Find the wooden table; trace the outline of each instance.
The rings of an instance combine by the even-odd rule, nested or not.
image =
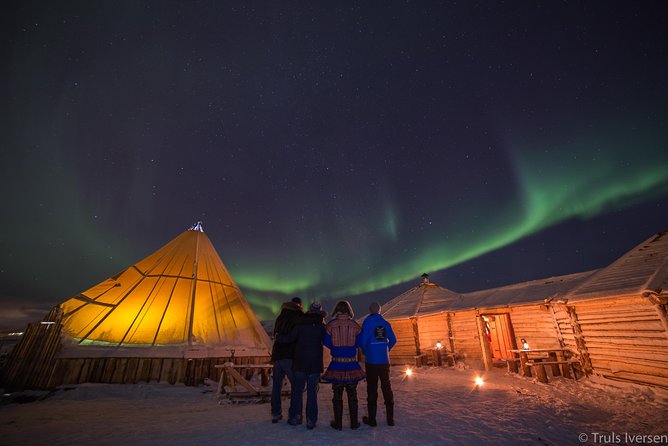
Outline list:
[[[548,383],[547,373],[545,367],[550,365],[553,376],[562,376],[575,379],[575,372],[573,368],[573,363],[578,361],[570,360],[569,353],[572,351],[568,348],[548,348],[546,349],[517,349],[509,350],[515,357],[508,361],[508,367],[510,372],[517,373],[520,369],[523,376],[531,377],[533,368],[539,381],[544,383]]]

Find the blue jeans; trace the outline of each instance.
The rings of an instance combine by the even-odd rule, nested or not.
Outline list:
[[[294,409],[294,413],[293,419],[297,419],[301,417],[303,405],[303,395],[304,387],[306,384],[307,392],[306,417],[307,425],[315,425],[317,421],[318,415],[317,396],[318,384],[320,377],[320,373],[314,373],[308,374],[296,371],[294,374],[294,386],[291,395],[291,410]]]
[[[282,359],[274,362],[273,367],[273,377],[271,401],[271,411],[272,417],[277,417],[282,415],[281,400],[281,394],[284,378],[287,376],[289,383],[290,381],[291,388],[294,387],[294,379],[292,369],[292,359]],[[290,416],[292,416],[292,403],[291,405]]]

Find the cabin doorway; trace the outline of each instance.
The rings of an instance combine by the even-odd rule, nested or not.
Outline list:
[[[509,315],[507,314],[489,314],[482,315],[484,336],[487,342],[485,343],[488,347],[493,364],[504,365],[507,359],[513,359],[513,354],[509,351],[515,348],[514,337]]]

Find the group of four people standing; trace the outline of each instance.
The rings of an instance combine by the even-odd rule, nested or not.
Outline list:
[[[367,402],[368,416],[363,416],[363,423],[376,427],[378,385],[380,380],[385,406],[388,425],[394,426],[394,403],[389,374],[389,351],[397,342],[391,326],[380,314],[381,306],[375,302],[370,305],[370,313],[365,319],[361,327],[355,320],[352,308],[347,301],[339,301],[334,308],[331,320],[325,325],[324,320],[327,315],[317,301],[311,304],[305,315],[302,310],[300,298],[296,297],[282,305],[281,312],[276,320],[274,328],[274,343],[272,351],[273,373],[273,383],[271,405],[272,422],[276,423],[282,419],[281,394],[284,378],[287,377],[291,384],[291,399],[287,422],[292,425],[302,424],[303,394],[305,385],[307,390],[306,425],[309,430],[314,428],[318,419],[317,390],[320,379],[332,383],[334,419],[329,424],[335,429],[342,430],[343,402],[343,392],[347,394],[351,429],[359,429],[357,390],[357,383],[367,377]],[[330,348],[332,359],[323,375],[323,345]],[[365,374],[356,358],[359,347],[365,356]]]

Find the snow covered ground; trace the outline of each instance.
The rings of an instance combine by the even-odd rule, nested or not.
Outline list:
[[[343,432],[331,430],[331,386],[321,384],[319,396],[320,414],[317,427],[311,431],[302,426],[291,426],[284,422],[271,425],[269,404],[218,404],[214,394],[215,386],[186,387],[182,385],[154,384],[119,385],[85,384],[58,391],[41,400],[18,404],[16,395],[4,396],[0,408],[0,444],[5,445],[277,445],[300,444],[309,445],[342,444],[359,445],[376,444],[389,445],[506,444],[547,445],[610,444],[644,444],[631,435],[668,435],[668,394],[664,391],[629,385],[618,386],[602,380],[575,381],[558,378],[545,385],[497,369],[486,375],[484,385],[476,390],[473,383],[476,373],[472,371],[441,368],[420,368],[410,379],[404,376],[401,369],[394,368],[392,377],[396,403],[396,426],[390,427],[385,424],[383,406],[379,404],[379,426],[374,428],[364,425],[357,431],[350,430],[346,409]],[[360,416],[366,412],[366,383],[359,385]],[[45,396],[46,392],[25,392],[18,400]],[[288,401],[284,400],[284,415]]]

